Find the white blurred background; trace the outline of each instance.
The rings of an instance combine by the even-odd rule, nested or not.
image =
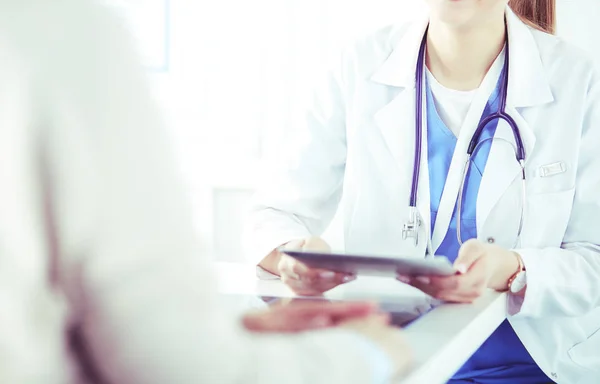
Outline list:
[[[421,0],[109,0],[127,20],[136,36],[157,96],[164,110],[176,141],[184,175],[194,200],[199,234],[208,252],[221,261],[244,261],[240,240],[245,210],[253,189],[253,183],[260,159],[267,155],[276,156],[278,150],[285,147],[286,131],[298,112],[299,101],[310,91],[311,80],[324,69],[343,45],[357,36],[409,17],[424,6]],[[558,34],[588,50],[600,61],[600,51],[595,36],[600,36],[600,0],[558,0]],[[334,223],[327,238],[335,247],[340,238]]]

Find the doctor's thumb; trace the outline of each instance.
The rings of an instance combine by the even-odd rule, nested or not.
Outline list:
[[[471,239],[464,243],[460,248],[459,253],[454,265],[458,272],[462,274],[466,273],[475,262],[485,254],[486,250],[486,245],[475,239]]]

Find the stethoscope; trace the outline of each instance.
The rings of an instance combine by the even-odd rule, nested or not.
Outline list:
[[[516,158],[520,166],[522,187],[522,204],[517,239],[519,238],[523,224],[525,193],[525,150],[518,126],[514,119],[506,113],[506,101],[508,93],[509,71],[509,51],[508,30],[506,30],[506,42],[504,64],[504,69],[502,76],[498,111],[481,120],[471,138],[467,151],[467,159],[465,163],[457,203],[457,239],[460,245],[463,244],[461,232],[461,223],[462,203],[466,178],[470,168],[471,158],[476,151],[480,144],[488,140],[495,140],[492,138],[480,141],[481,135],[486,125],[495,120],[503,120],[507,122],[512,131],[516,145],[514,149]],[[418,242],[418,230],[422,224],[417,207],[417,196],[422,152],[423,100],[425,53],[427,38],[427,30],[421,44],[416,66],[416,112],[415,135],[415,147],[412,182],[410,194],[409,209],[409,220],[403,225],[402,235],[403,239],[413,238],[416,246]],[[434,253],[429,248],[428,253]]]

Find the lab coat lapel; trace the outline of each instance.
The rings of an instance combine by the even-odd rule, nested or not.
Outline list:
[[[522,138],[525,150],[525,165],[535,146],[536,138],[534,130],[520,112],[521,111],[548,103],[554,100],[536,42],[530,29],[522,23],[512,11],[508,8],[507,15],[510,49],[509,82],[506,112],[515,120]],[[477,204],[477,223],[478,233],[482,233],[483,226],[494,207],[500,200],[514,181],[519,177],[520,168],[516,161],[515,152],[512,147],[515,143],[512,131],[506,122],[500,120],[492,145],[480,187]],[[506,207],[515,214],[520,214],[520,207]],[[515,183],[514,187],[521,188],[520,183]]]
[[[415,87],[403,89],[389,104],[388,104],[375,114],[375,121],[396,163],[392,172],[400,172],[407,175],[405,188],[410,191],[415,162],[415,122],[416,102]],[[425,111],[426,100],[423,99],[423,124],[420,128],[422,136],[421,156],[419,180],[419,186],[417,192],[417,207],[421,219],[423,232],[419,232],[419,241],[424,242],[430,240],[430,202],[429,179],[427,152],[427,119]],[[410,217],[406,216],[399,221],[403,223]],[[408,199],[405,206],[409,206]]]
[[[412,161],[414,149],[415,137],[415,95],[414,88],[410,87],[402,90],[386,105],[375,113],[374,120],[391,154],[395,161],[395,165],[401,169],[411,172],[413,166]]]
[[[389,102],[375,113],[374,119],[385,141],[387,146],[399,167],[404,168],[409,157],[412,157],[414,147],[415,107],[415,71],[420,45],[428,23],[428,18],[424,15],[411,25],[394,47],[390,55],[369,79],[385,87]]]
[[[433,249],[436,250],[441,244],[445,237],[450,224],[458,196],[459,192],[460,184],[463,178],[463,172],[467,157],[467,149],[471,138],[479,122],[491,92],[495,83],[494,79],[488,77],[484,82],[485,83],[477,93],[462,125],[446,180],[440,203],[432,238]]]
[[[416,104],[415,83],[416,65],[420,46],[428,21],[427,15],[423,14],[409,28],[395,47],[389,57],[373,75],[371,81],[385,86],[391,100],[374,114],[374,120],[396,164],[395,172],[402,172],[409,175],[406,187],[409,191],[414,169]],[[427,159],[427,146],[426,113],[423,113],[422,140],[419,186],[417,194],[417,206],[422,223],[422,229],[419,233],[419,244],[418,249],[422,250],[426,241],[430,239],[430,208],[429,177]],[[398,219],[403,223],[408,217]],[[405,206],[409,206],[408,199]],[[423,103],[425,107],[425,97]]]
[[[394,47],[390,55],[371,77],[371,81],[384,86],[389,102],[375,113],[374,119],[383,137],[390,152],[401,169],[405,168],[408,162],[412,170],[412,160],[415,138],[415,75],[419,49],[429,20],[424,16],[413,23]]]

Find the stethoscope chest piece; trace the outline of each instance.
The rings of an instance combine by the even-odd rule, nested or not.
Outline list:
[[[409,213],[409,217],[408,221],[404,223],[402,231],[402,236],[403,240],[408,240],[406,239],[412,238],[416,247],[418,244],[418,232],[421,227],[422,222],[416,207],[409,207],[410,212]]]

